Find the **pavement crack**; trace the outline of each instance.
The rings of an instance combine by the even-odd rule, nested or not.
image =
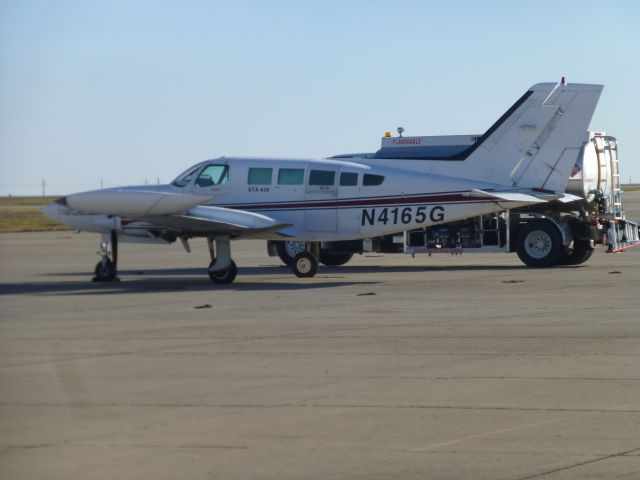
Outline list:
[[[626,451],[599,457],[586,461],[564,466],[554,469],[541,472],[531,475],[517,478],[516,480],[529,480],[541,477],[584,466],[611,459],[613,458],[626,456],[640,452],[640,448],[637,448]]]

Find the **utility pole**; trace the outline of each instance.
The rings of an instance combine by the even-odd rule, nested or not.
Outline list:
[[[42,197],[45,197],[46,195],[46,182],[44,178],[42,181]]]
[[[103,178],[100,178],[100,189],[101,189],[105,188],[103,186]]]

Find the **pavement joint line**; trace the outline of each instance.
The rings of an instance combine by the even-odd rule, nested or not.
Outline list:
[[[0,365],[0,369],[11,368],[16,368],[26,366],[57,363],[62,362],[75,361],[120,356],[130,356],[140,355],[152,352],[161,352],[165,350],[175,350],[198,347],[226,344],[249,342],[260,341],[268,339],[272,339],[295,338],[296,335],[305,334],[305,333],[296,332],[288,334],[252,337],[244,338],[227,338],[222,340],[210,341],[196,344],[178,345],[157,347],[134,351],[127,351],[98,354],[93,355],[67,358],[50,358],[44,361],[36,362],[28,362],[23,364],[11,365]],[[7,355],[12,356],[12,354]]]
[[[387,410],[396,409],[407,410],[411,409],[420,410],[488,411],[546,412],[583,413],[588,414],[631,413],[640,413],[640,409],[623,409],[616,407],[608,408],[592,408],[528,407],[500,406],[463,406],[441,405],[418,405],[414,404],[400,405],[347,404],[308,404],[304,403],[262,404],[243,404],[235,403],[231,404],[183,403],[132,403],[64,402],[0,402],[0,407],[49,408],[64,408],[75,407],[98,408],[218,408],[223,409],[227,408],[242,409],[284,409],[288,408],[307,409],[374,409]]]
[[[258,352],[254,351],[242,352],[168,352],[164,350],[187,348],[194,346],[209,346],[233,342],[208,342],[201,345],[196,345],[168,347],[162,347],[140,351],[131,351],[117,352],[85,356],[58,358],[48,358],[44,360],[5,365],[0,365],[0,370],[5,369],[19,368],[57,363],[72,362],[122,356],[151,356],[155,355],[162,356],[249,356],[305,356],[309,357],[316,356],[369,356],[424,357],[436,357],[485,358],[501,358],[514,357],[519,358],[536,357],[540,358],[569,357],[573,358],[584,357],[617,357],[628,358],[639,357],[640,353],[612,353],[608,352],[602,353],[538,353],[540,354],[522,352],[504,353],[463,353],[465,354],[446,352],[436,353],[414,352],[323,352],[319,353],[309,352]],[[40,355],[33,355],[21,354],[26,357],[40,357]]]
[[[374,375],[369,376],[365,375],[292,375],[280,374],[248,375],[236,374],[230,375],[214,374],[124,374],[94,374],[95,377],[104,378],[127,378],[131,379],[144,378],[169,378],[192,379],[222,378],[227,379],[239,378],[248,379],[273,378],[284,379],[306,379],[310,378],[323,379],[368,380],[418,380],[441,381],[470,380],[485,380],[550,381],[595,381],[638,382],[640,378],[630,377],[548,377],[498,376],[400,376],[390,375],[386,376]],[[22,374],[21,378],[50,378],[48,373],[40,374]],[[4,372],[0,372],[0,378],[14,376]]]

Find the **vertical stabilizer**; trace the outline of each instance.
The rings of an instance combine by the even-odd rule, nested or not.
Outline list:
[[[558,192],[564,191],[570,178],[572,169],[576,162],[587,136],[587,130],[603,88],[603,85],[574,84],[561,85],[553,91],[543,106],[558,109],[555,117],[540,134],[525,155],[511,173],[513,184],[518,187],[537,188]]]
[[[552,83],[541,83],[534,86],[481,137],[468,157],[468,164],[473,173],[484,180],[516,188],[539,189],[562,192],[568,183],[571,172],[585,139],[587,130],[602,90],[603,85]]]

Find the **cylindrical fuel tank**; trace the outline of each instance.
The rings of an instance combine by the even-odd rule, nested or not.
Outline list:
[[[584,144],[570,177],[566,192],[587,199],[593,198],[588,193],[599,190],[606,196],[612,193],[615,186],[613,182],[614,178],[612,175],[617,167],[617,154],[614,138],[599,134],[590,133],[588,141]]]

